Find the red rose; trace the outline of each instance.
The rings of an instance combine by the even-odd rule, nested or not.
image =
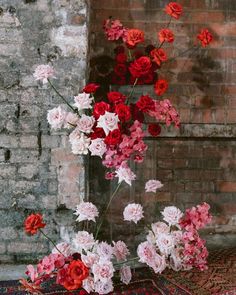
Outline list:
[[[145,56],[144,56],[137,59],[130,65],[129,69],[132,76],[136,78],[139,78],[146,75],[150,70],[152,66],[151,59]]]
[[[38,229],[43,228],[44,228],[46,224],[44,222],[43,224],[43,219],[41,214],[37,213],[39,214],[32,214],[27,217],[24,223],[24,227],[26,232],[33,235],[37,233]]]
[[[94,129],[93,127],[93,132],[90,133],[90,137],[92,140],[98,138],[105,138],[106,135],[105,134],[104,130],[101,128],[95,127]]]
[[[150,96],[146,95],[142,95],[136,104],[136,105],[141,111],[146,112],[153,110],[154,110],[155,106],[153,99]]]
[[[129,106],[128,106],[124,104],[118,104],[117,106],[116,104],[115,110],[116,114],[117,114],[120,121],[123,122],[129,121],[131,116],[130,110]]]
[[[202,47],[206,47],[208,45],[212,42],[213,38],[212,34],[207,30],[209,29],[202,29],[200,34],[197,35],[197,37],[201,42]]]
[[[174,35],[172,31],[168,29],[162,29],[158,34],[160,42],[162,43],[165,42],[172,43],[174,40]]]
[[[167,60],[167,56],[164,50],[160,48],[161,49],[155,48],[157,49],[153,49],[150,54],[155,63],[159,66],[161,65],[161,62],[163,62]]]
[[[142,77],[144,84],[153,84],[154,78],[156,75],[157,74],[152,71],[151,70],[148,74],[143,77]]]
[[[165,11],[166,13],[176,19],[180,19],[179,18],[183,12],[182,6],[179,4],[175,2],[170,2],[167,6],[166,4]]]
[[[121,133],[119,129],[115,129],[115,130],[109,132],[109,133],[106,137],[104,141],[107,145],[116,145],[120,143],[121,141]]]
[[[116,64],[114,68],[114,71],[116,75],[121,76],[125,76],[127,71],[127,68],[125,64],[119,63],[120,64]]]
[[[149,124],[148,127],[148,132],[153,136],[158,136],[161,132],[161,126],[158,124],[152,123],[154,124]]]
[[[124,103],[126,99],[126,96],[119,92],[114,91],[112,92],[107,93],[107,97],[109,101],[110,102],[114,104]]]
[[[127,60],[127,55],[124,53],[120,53],[116,55],[116,60],[118,64],[121,63],[121,64],[126,62]]]
[[[166,91],[168,88],[168,82],[166,80],[162,79],[161,79],[157,81],[154,86],[155,93],[158,95],[163,95]]]
[[[131,110],[132,117],[134,121],[137,120],[142,123],[143,123],[144,119],[144,115],[142,111],[140,111],[138,107],[137,108],[136,104],[132,104],[131,102],[130,106],[130,110]]]
[[[105,114],[105,111],[110,111],[110,106],[109,104],[102,101],[94,104],[93,115],[96,118],[94,119],[98,119],[100,116]]]
[[[126,83],[126,78],[125,76],[121,76],[117,75],[113,72],[111,76],[111,84],[118,85],[125,85]]]
[[[73,260],[69,265],[67,271],[67,273],[75,282],[80,284],[80,288],[82,284],[82,281],[88,277],[89,273],[89,271],[85,264],[80,260]]]
[[[144,32],[140,30],[136,29],[132,29],[128,30],[126,38],[126,44],[129,46],[127,47],[133,48],[138,44],[144,42]]]
[[[95,83],[91,83],[87,84],[83,89],[83,92],[88,93],[95,93],[98,88],[100,88],[100,85],[99,85]]]

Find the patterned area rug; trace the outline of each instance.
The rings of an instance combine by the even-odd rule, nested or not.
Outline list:
[[[234,249],[217,250],[210,252],[209,263],[209,270],[202,272],[195,270],[187,272],[180,272],[166,271],[161,275],[157,275],[145,268],[139,269],[134,272],[132,283],[128,286],[121,284],[117,284],[113,293],[115,295],[121,294],[126,295],[236,295],[236,248]],[[0,283],[0,294],[19,295],[26,295],[27,293],[23,291],[18,281],[5,281]],[[83,295],[87,294],[85,291],[79,290],[72,292],[64,291],[52,282],[46,285],[43,294],[54,294]]]

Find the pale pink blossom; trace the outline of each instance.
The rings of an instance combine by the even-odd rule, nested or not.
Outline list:
[[[173,206],[167,206],[169,207],[165,207],[163,211],[160,213],[162,214],[164,218],[162,219],[165,221],[170,225],[178,225],[178,224],[180,220],[183,215],[183,213],[177,207]]]
[[[126,244],[122,241],[116,241],[118,242],[113,242],[113,251],[116,258],[118,262],[121,261],[126,260],[128,255],[130,254],[129,250]]]
[[[113,247],[107,243],[105,242],[100,242],[97,246],[96,250],[98,255],[103,259],[108,260],[110,260],[113,254]]]
[[[98,263],[93,265],[92,267],[92,271],[94,275],[94,281],[96,282],[100,280],[100,281],[105,283],[106,282],[112,278],[115,270],[114,269],[113,265],[110,261],[106,260],[100,260]]]
[[[65,117],[65,121],[64,126],[65,128],[69,128],[68,129],[73,127],[76,126],[79,119],[78,115],[74,113],[71,112],[67,112]]]
[[[145,191],[148,192],[153,192],[155,193],[157,189],[161,188],[162,186],[163,188],[163,184],[160,181],[156,180],[150,180],[146,182],[145,187]]]
[[[94,281],[93,277],[90,276],[88,277],[84,280],[82,282],[82,286],[84,290],[88,293],[94,292],[95,284],[94,286]]]
[[[92,156],[98,156],[102,157],[107,150],[106,145],[104,142],[104,139],[100,138],[96,138],[98,139],[91,140],[91,145],[90,143],[89,149],[90,151]]]
[[[140,243],[137,249],[137,252],[139,259],[140,257],[139,261],[143,263],[145,263],[150,266],[151,266],[154,260],[154,258],[156,255],[156,250],[154,245],[147,241]]]
[[[90,94],[88,94],[84,92],[79,94],[77,95],[79,96],[74,96],[74,101],[75,101],[74,105],[78,110],[78,111],[86,109],[91,109],[92,107],[91,105],[93,101],[93,97],[90,97]]]
[[[167,233],[160,233],[156,238],[156,244],[159,249],[161,253],[167,256],[169,255],[174,248],[175,246],[175,240],[171,234]]]
[[[33,265],[27,265],[27,269],[26,274],[27,275],[29,276],[32,282],[34,282],[38,277],[38,273],[36,269],[35,270]]]
[[[88,251],[89,250],[95,245],[95,241],[93,235],[94,234],[90,234],[86,231],[79,231],[75,236],[75,238],[73,240],[73,244],[75,248],[78,252],[82,253],[82,250]]]
[[[97,121],[97,127],[99,127],[103,129],[106,135],[108,135],[109,132],[114,130],[117,129],[118,129],[118,125],[119,119],[117,114],[109,112],[106,111],[104,115],[101,115]]]
[[[93,116],[88,116],[84,114],[82,114],[82,115],[78,122],[77,123],[77,128],[81,131],[85,133],[90,133],[92,130],[93,126],[95,122],[95,120]]]
[[[151,226],[152,230],[155,235],[157,235],[161,233],[168,233],[170,231],[170,227],[165,223],[163,222],[155,222],[157,223],[152,223]]]
[[[95,292],[97,292],[99,294],[107,294],[113,291],[114,287],[113,288],[113,283],[111,279],[105,281],[99,281],[95,282],[95,287],[94,285]]]
[[[160,255],[156,253],[155,257],[154,258],[153,262],[151,266],[155,273],[162,273],[165,269],[167,266],[166,260],[164,255]]]
[[[58,243],[52,250],[52,253],[55,254],[59,254],[61,253],[66,257],[70,256],[72,254],[72,250],[70,245],[69,244],[65,242],[60,242],[62,243]]]
[[[72,153],[78,155],[76,154],[84,155],[88,154],[88,148],[90,144],[90,138],[89,138],[84,135],[84,133],[82,133],[81,132],[80,137],[77,141],[73,141],[72,144]]]
[[[95,218],[98,217],[99,213],[97,208],[93,203],[89,202],[82,202],[76,207],[76,211],[77,212],[73,213],[79,217],[75,220],[80,222],[82,221],[87,220],[95,222]]]
[[[55,78],[54,75],[54,69],[49,65],[40,65],[38,66],[37,66],[33,75],[36,80],[41,80],[43,84],[45,84],[47,83],[49,78]]]
[[[126,266],[122,266],[120,270],[120,274],[121,282],[122,282],[127,285],[129,284],[132,278],[132,275],[130,266],[124,265]]]
[[[76,128],[70,133],[69,137],[69,141],[72,145],[73,144],[80,140],[81,136],[81,133],[79,129],[77,128]]]
[[[48,122],[51,126],[52,129],[57,129],[62,128],[65,122],[66,117],[66,113],[60,106],[56,108],[54,108],[48,111],[47,118]]]
[[[97,264],[99,260],[99,256],[96,254],[89,251],[87,251],[86,255],[82,254],[81,257],[81,259],[85,265],[89,268],[93,268],[92,267],[96,262]]]
[[[131,186],[131,181],[134,180],[135,180],[136,176],[126,164],[122,164],[115,172],[116,173],[116,177],[118,177],[118,183],[122,182],[123,181],[124,181]]]
[[[176,249],[173,249],[170,256],[169,263],[170,269],[171,267],[174,271],[178,271],[182,269],[183,265],[182,266],[182,261],[179,248],[174,248]]]
[[[128,204],[125,208],[123,212],[123,214],[124,220],[128,221],[132,221],[137,224],[137,222],[141,220],[144,216],[143,215],[143,209],[141,205],[139,204],[131,203],[133,204]]]
[[[43,274],[43,273],[46,274],[51,274],[52,270],[53,272],[55,268],[54,259],[53,255],[56,255],[54,254],[50,254],[52,255],[45,256],[42,260],[37,266],[37,269],[38,273]]]

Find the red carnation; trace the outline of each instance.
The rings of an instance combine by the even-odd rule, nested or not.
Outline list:
[[[114,104],[124,103],[126,99],[126,96],[119,92],[114,91],[112,92],[107,93],[107,97],[109,101],[110,102]]]
[[[130,72],[133,77],[138,78],[144,76],[148,74],[152,66],[152,64],[150,58],[146,57],[147,56],[143,56],[137,59],[131,64],[129,68]]]
[[[197,37],[201,42],[202,47],[206,47],[208,45],[212,42],[213,38],[212,34],[207,30],[209,29],[202,29],[200,34],[197,35]]]
[[[44,222],[43,224],[43,219],[41,214],[37,213],[38,214],[32,214],[27,217],[24,223],[24,225],[26,233],[32,234],[33,235],[37,233],[38,229],[43,228],[44,228],[46,224]]]
[[[94,132],[90,133],[90,137],[92,140],[98,138],[105,138],[106,135],[105,134],[104,130],[101,128],[95,127],[94,129],[93,127],[93,131]]]
[[[150,96],[146,95],[142,95],[136,104],[136,105],[141,111],[146,112],[154,110],[155,106],[153,99]]]
[[[118,145],[116,144],[120,143],[121,139],[121,133],[119,129],[115,129],[115,130],[109,132],[109,133],[106,137],[104,141],[107,145]]]
[[[172,31],[168,29],[162,29],[158,34],[160,42],[162,43],[165,42],[172,43],[174,40],[174,35]]]
[[[121,63],[117,64],[116,65],[114,68],[114,71],[116,75],[121,76],[125,76],[127,71],[127,66],[125,64]]]
[[[91,83],[87,84],[83,89],[83,92],[88,93],[95,93],[98,88],[100,88],[100,85],[99,85],[95,83]]]
[[[124,104],[118,104],[117,106],[116,104],[115,110],[116,114],[117,114],[120,121],[123,122],[129,121],[131,116],[130,110],[129,106],[128,106]]]
[[[129,46],[127,47],[133,48],[138,44],[144,42],[144,32],[138,29],[131,29],[129,30],[128,30],[126,38],[126,44]]]
[[[151,123],[153,124],[149,124],[148,127],[148,131],[151,135],[156,137],[157,136],[161,133],[161,126],[159,124]]]
[[[100,116],[105,114],[105,111],[110,111],[110,106],[109,104],[102,101],[94,104],[93,115],[96,118],[94,119],[98,119]]]
[[[144,120],[144,116],[143,112],[139,110],[139,108],[135,105],[137,104],[132,104],[131,102],[130,106],[130,110],[131,110],[132,117],[134,121],[137,120],[142,123]]]
[[[166,80],[162,79],[161,79],[157,81],[154,86],[155,93],[160,96],[164,94],[168,88],[168,82]]]
[[[163,49],[159,48],[159,49],[157,48],[155,49],[153,49],[150,54],[154,62],[159,66],[161,65],[161,63],[166,61],[167,60],[167,56],[165,51]]]
[[[121,63],[122,64],[126,62],[127,60],[127,55],[124,53],[120,53],[116,55],[116,60],[119,65]]]
[[[175,2],[170,2],[165,8],[165,12],[172,17],[176,19],[180,19],[179,18],[183,12],[182,6],[179,4]]]

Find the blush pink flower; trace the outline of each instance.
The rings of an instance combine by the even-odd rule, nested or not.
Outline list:
[[[165,269],[167,266],[166,260],[164,255],[160,255],[156,253],[155,257],[154,258],[153,262],[151,266],[155,273],[162,273]]]
[[[77,212],[73,213],[79,217],[75,220],[80,222],[86,220],[87,220],[95,222],[95,218],[98,217],[99,213],[97,207],[93,204],[90,202],[82,202],[76,207],[76,211]]]
[[[74,105],[78,110],[78,111],[86,109],[91,109],[92,107],[91,105],[93,101],[93,97],[90,97],[90,94],[84,92],[79,94],[77,95],[79,96],[74,96],[74,101],[75,101]]]
[[[107,294],[113,291],[113,289],[114,289],[112,280],[111,279],[104,282],[102,281],[99,281],[95,282],[95,287],[94,285],[95,292],[97,292],[99,294]]]
[[[141,205],[139,204],[132,203],[132,204],[127,205],[124,210],[123,213],[124,220],[128,221],[132,221],[137,224],[137,222],[141,220],[144,216],[143,215],[143,209]]]
[[[104,143],[104,139],[100,138],[95,138],[97,139],[91,140],[91,145],[90,143],[89,149],[91,153],[92,156],[98,156],[102,158],[102,157],[107,150],[106,144]]]
[[[121,20],[114,20],[108,19],[104,22],[104,26],[103,27],[108,40],[111,41],[115,41],[120,39],[121,38],[125,42],[127,34],[127,29],[125,28],[124,27],[120,21]]]
[[[99,127],[103,129],[106,135],[108,135],[109,132],[114,130],[117,129],[118,129],[118,125],[119,119],[117,114],[105,111],[105,114],[100,116],[97,121],[97,127]]]
[[[122,241],[116,241],[118,242],[113,242],[113,251],[116,258],[118,262],[121,261],[126,260],[128,255],[130,254],[129,250],[126,244]]]
[[[72,145],[73,144],[80,140],[81,136],[81,133],[79,129],[77,128],[76,128],[70,133],[69,137],[69,141]]]
[[[95,282],[100,281],[105,283],[106,282],[112,278],[115,270],[114,269],[113,265],[110,261],[106,260],[100,260],[98,263],[93,265],[92,270],[92,271],[94,275],[94,280]]]
[[[93,268],[92,267],[96,262],[97,264],[99,260],[99,256],[96,254],[89,251],[87,251],[86,255],[82,254],[81,257],[81,259],[85,265],[89,268]]]
[[[54,69],[49,65],[41,65],[37,66],[33,75],[36,80],[38,80],[42,81],[43,84],[45,84],[47,83],[49,78],[55,78],[54,75]]]
[[[43,274],[43,273],[46,274],[50,274],[54,271],[55,267],[54,259],[53,255],[55,255],[56,254],[51,254],[49,255],[44,257],[41,262],[37,265],[37,269],[38,273]]]
[[[183,215],[183,213],[177,207],[173,206],[167,206],[169,207],[165,207],[163,211],[160,213],[162,214],[164,218],[162,219],[165,221],[170,225],[178,225],[180,220]]]
[[[94,286],[95,288],[94,281],[93,277],[90,276],[88,277],[84,280],[83,279],[82,285],[83,289],[88,293],[94,292]]]
[[[35,269],[33,265],[28,265],[27,268],[26,275],[30,277],[32,283],[33,282],[38,278],[38,273],[36,269]]]
[[[150,180],[146,182],[145,187],[145,191],[148,192],[153,192],[155,193],[157,189],[161,188],[162,186],[163,188],[163,184],[160,181],[156,180]]]
[[[161,253],[162,254],[168,256],[174,248],[175,246],[175,240],[172,236],[171,234],[167,233],[160,233],[156,238],[156,244],[159,249]]]
[[[154,245],[147,241],[140,243],[137,249],[137,252],[139,259],[140,257],[139,261],[143,263],[145,263],[150,266],[152,265],[154,258],[156,255],[156,250]]]
[[[65,242],[62,242],[58,244],[57,243],[56,247],[53,248],[52,251],[53,254],[59,254],[61,253],[66,257],[70,256],[72,254],[72,250],[70,245],[69,244]]]
[[[101,259],[106,260],[110,260],[113,254],[113,247],[106,242],[101,242],[97,245],[96,249],[97,253],[101,258]]]
[[[57,129],[62,128],[63,124],[64,125],[66,117],[66,113],[60,106],[56,108],[54,108],[48,111],[47,118],[48,122],[51,126],[52,129]]]
[[[90,133],[92,130],[93,126],[95,122],[95,120],[93,116],[88,116],[84,114],[82,114],[82,115],[78,122],[77,123],[77,128],[81,131],[85,133]]]
[[[88,150],[90,143],[91,139],[87,137],[83,134],[85,133],[81,133],[79,139],[72,142],[72,153],[77,155],[77,154],[81,155],[85,155],[88,154]]]
[[[131,181],[134,180],[135,180],[136,176],[127,165],[128,164],[124,163],[118,168],[119,169],[115,171],[116,175],[117,178],[118,176],[118,183],[122,182],[123,181],[124,181],[131,186]]]
[[[73,240],[73,244],[76,250],[80,253],[82,252],[82,250],[88,251],[89,250],[95,245],[95,241],[93,235],[94,234],[90,234],[86,231],[79,231],[75,236],[75,238]]]
[[[76,126],[79,119],[78,115],[74,113],[71,112],[67,112],[65,117],[65,121],[64,126],[65,128],[69,128],[68,129],[73,127]]]
[[[129,284],[132,278],[132,275],[130,266],[126,265],[124,266],[122,266],[120,270],[120,274],[121,282],[122,282],[127,285]]]

